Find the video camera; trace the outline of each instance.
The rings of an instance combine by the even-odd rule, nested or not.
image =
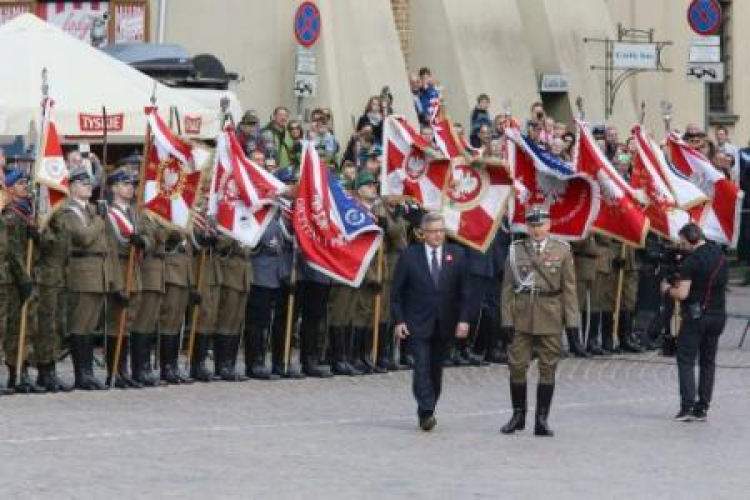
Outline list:
[[[680,267],[686,255],[683,250],[671,243],[660,240],[646,240],[645,256],[647,260],[655,265],[658,269],[658,274],[670,283],[675,284],[680,278]]]

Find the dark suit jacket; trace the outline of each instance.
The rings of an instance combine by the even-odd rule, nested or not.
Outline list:
[[[436,322],[440,324],[438,335],[448,338],[453,336],[458,322],[468,322],[470,311],[466,283],[467,270],[464,252],[459,246],[445,243],[443,250],[439,287],[435,287],[429,268],[424,244],[414,244],[403,250],[394,273],[391,292],[391,310],[394,324],[405,323],[413,338],[429,338],[434,334]]]

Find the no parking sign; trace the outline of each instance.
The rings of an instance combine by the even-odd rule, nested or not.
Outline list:
[[[294,20],[294,31],[296,39],[301,46],[308,48],[314,45],[320,37],[321,29],[321,15],[317,6],[312,1],[305,1],[297,9]]]
[[[719,29],[722,19],[722,11],[721,6],[718,0],[693,0],[689,6],[687,16],[688,22],[695,33],[703,36],[712,35]]]

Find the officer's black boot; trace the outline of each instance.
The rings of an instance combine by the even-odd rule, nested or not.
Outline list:
[[[355,328],[355,335],[360,339],[357,343],[359,348],[359,356],[358,358],[366,368],[365,373],[376,373],[381,374],[387,371],[378,366],[376,362],[372,359],[373,332],[372,328]],[[356,356],[357,351],[355,351]]]
[[[236,367],[236,360],[238,355],[239,345],[239,335],[217,335],[215,339],[215,345],[218,340],[219,348],[222,352],[222,362],[218,373],[221,380],[232,382],[246,381],[246,377],[237,372]]]
[[[573,329],[567,329],[566,333],[568,344],[569,351],[573,356],[583,358],[587,358],[590,356],[586,351],[581,344],[577,330]]]
[[[620,334],[619,338],[620,342],[620,347],[622,351],[632,353],[641,353],[645,351],[636,341],[633,335],[632,315],[631,311],[621,311],[619,317],[619,328]]]
[[[93,339],[91,335],[70,335],[70,348],[73,359],[75,378],[75,388],[83,390],[101,390],[107,388],[93,376]]]
[[[204,334],[196,334],[190,366],[190,377],[195,380],[203,382],[211,382],[213,375],[209,370],[206,363],[211,336]]]
[[[39,366],[38,370],[40,375],[44,372],[43,381],[38,380],[37,384],[45,387],[46,391],[54,393],[59,392],[69,392],[73,390],[73,386],[62,381],[58,376],[56,372],[56,363],[53,361],[46,363]]]
[[[320,364],[318,358],[317,351],[318,353],[317,324],[308,323],[303,319],[300,331],[300,359],[302,367],[302,372],[307,376],[319,378],[327,378],[332,377],[332,373],[328,367]]]
[[[527,383],[517,384],[510,383],[511,398],[513,409],[513,413],[508,423],[501,428],[501,432],[505,434],[511,434],[517,431],[524,430],[527,410]]]
[[[123,372],[124,355],[127,348],[125,340],[123,338],[121,349],[119,355],[119,360],[115,363],[115,355],[117,340],[116,336],[107,338],[106,353],[107,375],[106,384],[111,387],[112,383],[112,378],[114,375],[114,387],[120,389],[127,389],[131,386],[119,375]]]
[[[135,332],[131,332],[131,367],[132,379],[143,387],[153,387],[158,385],[156,379],[152,376],[151,365],[151,349],[150,345],[151,341],[149,334]]]
[[[388,323],[381,322],[379,325],[378,334],[378,358],[376,363],[379,369],[384,373],[393,370],[398,369],[395,363],[393,352],[393,337],[392,333],[388,328]]]
[[[362,374],[356,370],[347,362],[346,327],[331,327],[330,332],[332,352],[333,361],[332,366],[332,372],[336,375],[344,375],[349,376]]]
[[[537,399],[536,408],[535,427],[534,434],[537,436],[545,436],[550,437],[554,435],[554,433],[548,423],[548,419],[554,388],[554,384],[539,384],[537,387]]]
[[[177,375],[178,368],[176,360],[176,355],[178,350],[179,336],[175,335],[160,335],[159,340],[160,379],[167,384],[172,385],[178,385],[182,383],[181,378]]]
[[[294,352],[290,343],[289,359],[285,367],[286,341],[286,332],[282,322],[274,322],[272,337],[272,373],[281,378],[292,378],[296,379],[305,378],[305,375],[294,366],[291,359]]]
[[[614,329],[614,318],[612,312],[601,312],[601,332],[602,350],[606,356],[617,352],[614,345],[613,333]]]
[[[41,394],[46,392],[46,388],[38,384],[30,378],[28,371],[28,363],[24,362],[22,366],[20,380],[15,380],[15,367],[8,366],[9,371],[11,370],[15,391],[16,393],[25,394]],[[9,379],[9,386],[11,381]]]
[[[245,339],[245,355],[246,375],[251,378],[265,380],[277,380],[279,377],[266,368],[266,362],[267,330],[252,325],[247,331],[248,332]]]
[[[85,346],[85,353],[88,358],[84,367],[87,375],[95,387],[96,390],[108,390],[109,388],[103,382],[96,378],[94,371],[94,335],[86,335]]]
[[[133,379],[128,370],[128,353],[132,351],[130,336],[124,336],[122,342],[123,342],[120,354],[119,369],[119,378],[123,380],[131,388],[140,389],[144,386]]]
[[[588,330],[587,349],[588,353],[594,356],[600,356],[608,354],[602,348],[599,342],[600,334],[601,314],[598,312],[592,312],[589,317],[590,322]]]

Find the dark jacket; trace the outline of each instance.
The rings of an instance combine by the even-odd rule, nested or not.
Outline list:
[[[429,268],[424,244],[415,244],[406,248],[399,258],[393,278],[391,296],[391,309],[394,324],[405,323],[411,335],[416,338],[430,338],[435,330],[436,322],[440,322],[437,334],[446,338],[454,335],[457,323],[468,322],[470,311],[465,276],[467,271],[464,251],[454,244],[444,244],[443,251],[439,287],[435,287]]]

